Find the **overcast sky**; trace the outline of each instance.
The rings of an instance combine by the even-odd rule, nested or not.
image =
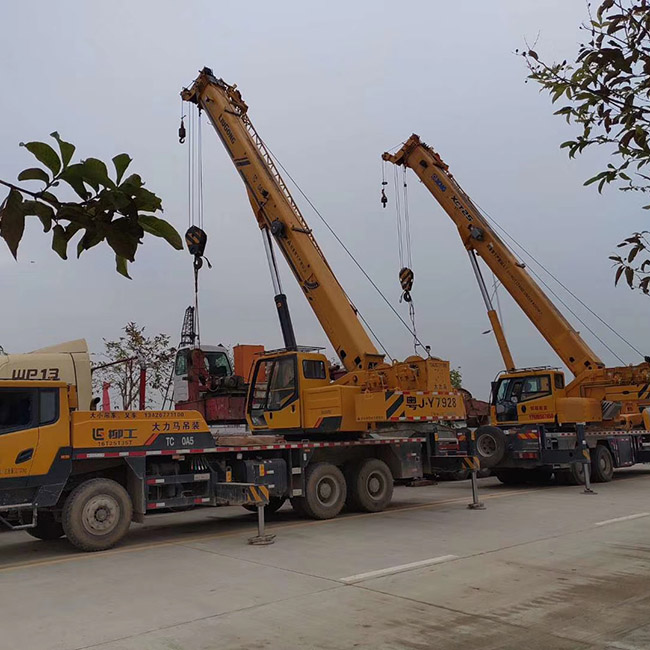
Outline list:
[[[241,90],[259,133],[405,318],[407,306],[399,304],[398,259],[393,186],[388,185],[389,208],[380,208],[381,153],[416,132],[439,152],[468,194],[610,323],[647,353],[648,298],[614,286],[608,256],[623,237],[648,225],[637,196],[610,190],[601,196],[581,183],[600,169],[605,153],[595,152],[570,162],[558,145],[573,134],[535,85],[525,83],[525,62],[513,53],[528,38],[542,55],[560,60],[575,55],[586,8],[584,0],[476,0],[409,2],[188,1],[22,2],[2,5],[0,124],[0,178],[11,180],[33,160],[18,142],[45,138],[53,129],[78,146],[78,155],[104,158],[126,151],[135,159],[132,167],[163,200],[166,216],[182,234],[187,226],[187,150],[177,143],[181,91],[204,65]],[[116,275],[111,251],[96,249],[63,263],[50,249],[50,239],[35,222],[28,225],[17,264],[3,244],[0,248],[0,291],[3,307],[0,343],[8,352],[20,352],[82,336],[99,352],[104,338],[116,338],[127,320],[146,326],[149,333],[167,332],[177,341],[184,310],[193,300],[191,257],[149,237],[131,268],[132,282]],[[203,343],[258,343],[274,348],[282,344],[261,239],[242,184],[217,136],[204,124],[205,226],[213,269],[201,272],[201,318]],[[461,367],[465,385],[483,399],[502,363],[492,336],[481,334],[489,327],[481,298],[454,225],[412,174],[409,189],[418,333],[435,354]],[[339,280],[395,358],[403,358],[413,351],[411,338],[302,199],[293,192]],[[517,365],[559,365],[559,360],[506,295],[501,295],[504,325]],[[295,280],[282,268],[298,340],[305,345],[328,345]],[[614,351],[631,363],[640,359],[609,335]],[[587,332],[584,336],[608,364],[616,361]]]

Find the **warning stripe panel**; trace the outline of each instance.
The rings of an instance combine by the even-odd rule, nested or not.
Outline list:
[[[394,391],[394,394],[399,395],[425,395],[448,396],[461,396],[461,393],[453,391]]]
[[[134,451],[108,452],[78,452],[73,455],[73,459],[115,458],[122,457],[137,457],[159,455],[180,455],[210,453],[222,453],[270,450],[301,449],[309,449],[331,447],[340,447],[395,444],[401,444],[414,442],[419,443],[425,442],[425,437],[412,437],[410,438],[394,438],[372,439],[349,441],[342,441],[302,443],[291,443],[267,445],[243,446],[225,446],[196,449],[171,449],[144,451],[140,450]],[[400,418],[412,420],[417,418]]]

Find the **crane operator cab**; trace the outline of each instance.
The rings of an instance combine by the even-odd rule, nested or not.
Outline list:
[[[328,395],[331,389],[326,356],[311,351],[290,351],[282,350],[270,351],[258,359],[254,367],[249,391],[247,415],[251,429],[299,430],[318,428],[319,422],[314,419],[315,411],[321,410],[338,416],[340,409],[340,403],[337,408],[335,395]],[[321,403],[322,409],[314,402],[314,398]]]
[[[502,374],[493,384],[491,405],[492,413],[492,421],[498,424],[525,423],[546,423],[555,421],[556,401],[558,397],[564,397],[564,390],[565,386],[563,373],[553,370],[546,369],[531,371],[519,371]]]

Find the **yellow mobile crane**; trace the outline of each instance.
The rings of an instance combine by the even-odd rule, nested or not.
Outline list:
[[[267,353],[258,359],[253,370],[246,417],[253,431],[271,430],[291,436],[346,433],[352,436],[361,436],[375,432],[404,430],[407,434],[432,423],[462,422],[465,416],[463,400],[451,385],[448,361],[412,356],[402,362],[386,363],[365,331],[354,308],[327,261],[277,169],[267,148],[248,117],[248,107],[237,88],[214,76],[210,69],[204,68],[190,87],[181,93],[182,98],[197,105],[208,117],[230,156],[245,185],[252,208],[262,233],[273,282],[285,349]],[[274,241],[280,249],[346,371],[341,377],[331,380],[327,360],[323,354],[297,346],[285,297],[282,292],[273,249]]]
[[[614,466],[631,465],[633,461],[650,460],[644,456],[650,419],[645,409],[650,405],[650,357],[638,365],[607,367],[569,323],[489,224],[449,171],[448,167],[437,153],[414,133],[395,154],[383,153],[383,160],[412,169],[456,225],[471,262],[506,369],[492,385],[491,421],[499,427],[484,427],[477,431],[477,447],[484,465],[503,468],[502,477],[508,482],[520,479],[523,474],[509,470],[530,466],[540,468],[549,474],[539,447],[541,438],[546,446],[562,447],[555,434],[575,432],[577,424],[584,423],[588,445],[592,448],[592,474],[595,480],[610,480]],[[479,267],[477,257],[483,260],[575,377],[566,384],[563,371],[550,367],[517,369]]]

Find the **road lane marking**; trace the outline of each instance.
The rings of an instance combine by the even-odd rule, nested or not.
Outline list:
[[[88,560],[98,560],[116,555],[170,546],[179,546],[221,538],[246,535],[252,528],[243,528],[233,531],[200,535],[189,538],[183,538],[182,533],[170,540],[132,545],[95,553],[74,552],[68,555],[42,560],[0,565],[0,573],[8,571],[45,566],[49,566],[63,563]],[[300,521],[273,526],[267,526],[267,532],[278,532],[285,529],[300,528],[344,522],[360,518],[373,517],[406,511],[434,508],[451,504],[467,502],[467,495],[444,500],[399,507],[392,507],[380,512],[354,514],[327,520]],[[484,495],[482,500],[499,499],[522,494],[522,490],[516,490],[501,493]],[[526,490],[525,494],[541,491],[545,488]]]
[[[594,526],[602,526],[610,524],[615,523],[637,519],[645,517],[650,516],[650,512],[644,512],[621,517],[610,519],[595,523]]]
[[[455,555],[444,555],[433,558],[395,566],[341,578],[338,580],[346,584],[354,584],[363,581],[386,576],[404,572],[419,568],[425,567],[442,563],[459,558]]]

